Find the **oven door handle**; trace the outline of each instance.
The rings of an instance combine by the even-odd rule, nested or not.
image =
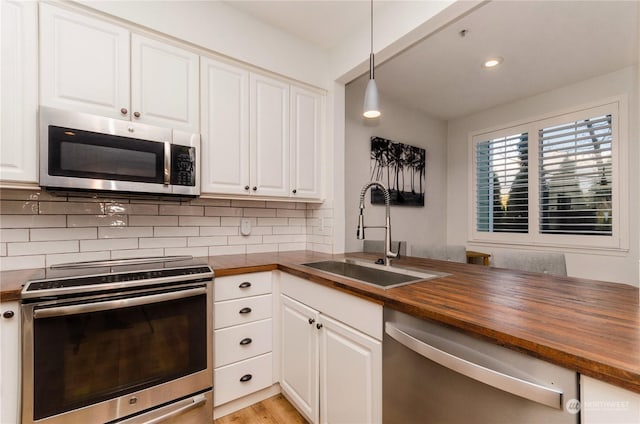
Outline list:
[[[35,309],[33,313],[34,319],[56,317],[81,314],[115,309],[136,306],[161,302],[196,296],[206,294],[206,287],[199,287],[190,289],[158,294],[122,299],[87,303],[54,307],[40,308]]]

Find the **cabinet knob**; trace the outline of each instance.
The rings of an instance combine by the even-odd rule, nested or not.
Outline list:
[[[247,375],[243,375],[240,379],[240,382],[247,382],[251,380],[252,379],[252,375],[250,374],[245,374]]]
[[[253,343],[251,338],[244,338],[238,343],[243,346],[246,345]]]
[[[141,112],[134,112],[134,114],[133,114],[135,118],[139,118],[141,114],[139,113]]]
[[[249,307],[245,307],[241,309],[240,309],[239,313],[242,314],[247,314],[251,312],[253,310]]]
[[[298,193],[297,192],[297,189],[293,189],[292,192],[294,194]]]
[[[251,283],[247,281],[243,282],[238,286],[240,289],[249,288],[251,287]]]
[[[317,323],[316,326],[316,327],[319,331],[322,327],[323,329],[323,324],[321,323]]]
[[[128,113],[128,109],[126,108],[121,108],[120,111],[122,115],[127,115]]]
[[[257,191],[257,186],[255,186],[251,189],[254,191]]]
[[[7,311],[6,311],[2,314],[3,318],[8,319],[10,319],[14,317],[15,313],[13,311],[9,310]]]
[[[311,326],[315,321],[315,319],[313,318],[309,318],[308,321]]]
[[[247,185],[243,188],[246,190],[249,190],[250,188],[251,187]]]

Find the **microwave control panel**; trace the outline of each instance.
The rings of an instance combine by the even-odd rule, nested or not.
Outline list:
[[[172,185],[187,186],[196,186],[196,156],[195,148],[186,146],[176,145],[171,145],[171,176],[170,180]]]

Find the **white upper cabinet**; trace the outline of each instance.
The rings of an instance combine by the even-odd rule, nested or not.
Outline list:
[[[320,170],[322,154],[321,147],[323,120],[323,96],[296,86],[291,86],[291,179],[290,183],[292,196],[304,198],[318,198],[322,197],[321,188],[321,174]]]
[[[40,10],[41,104],[48,106],[96,114],[121,119],[128,119],[130,99],[130,72],[129,31],[113,24],[41,3]]]
[[[237,194],[248,194],[250,189],[249,156],[249,72],[234,66],[207,58],[202,58],[201,64],[202,86],[201,112],[202,132],[202,155],[203,171],[201,175],[202,192]]]
[[[250,74],[250,166],[254,171],[251,180],[251,191],[259,195],[274,196],[289,196],[289,85],[274,79],[262,75]]]
[[[1,78],[0,135],[0,181],[12,183],[37,183],[37,85],[37,2],[4,1],[0,2],[1,12],[1,55],[0,62],[2,67]]]
[[[270,77],[255,73],[226,62],[202,57],[201,62],[202,87],[201,110],[203,156],[202,192],[214,194],[287,198],[321,199],[321,154],[324,96]]]
[[[132,78],[131,98],[132,120],[160,126],[164,126],[195,133],[199,132],[199,57],[194,53],[148,38],[133,34],[131,41],[132,50],[131,54],[132,62],[131,74]]]
[[[95,114],[119,119],[132,120],[192,132],[199,132],[199,56],[193,53],[165,43],[130,33],[127,29],[111,23],[46,4],[40,4],[41,105]]]

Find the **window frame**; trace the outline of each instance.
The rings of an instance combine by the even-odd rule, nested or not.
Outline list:
[[[624,95],[592,103],[470,133],[468,139],[470,164],[469,168],[468,215],[468,239],[469,243],[515,245],[526,245],[534,248],[539,247],[566,248],[580,250],[629,250],[629,226],[628,161],[622,158],[628,158],[628,101]],[[612,235],[548,234],[540,233],[539,135],[538,130],[561,124],[607,114],[612,114],[612,148],[611,154],[612,166]],[[493,232],[477,231],[477,206],[478,202],[477,181],[477,155],[476,144],[511,135],[519,132],[528,134],[529,147],[528,152],[528,225],[529,231],[525,233]]]

